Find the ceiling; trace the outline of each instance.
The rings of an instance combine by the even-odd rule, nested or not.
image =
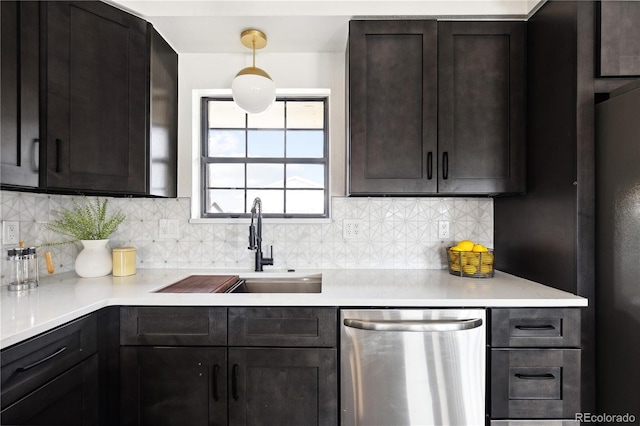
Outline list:
[[[264,53],[345,52],[349,19],[416,18],[441,17],[457,19],[468,18],[477,19],[524,18],[541,0],[326,0],[252,0],[107,0],[112,4],[150,21],[178,53],[241,53],[247,50],[240,44],[240,33],[247,28],[256,28],[266,33],[268,40]]]

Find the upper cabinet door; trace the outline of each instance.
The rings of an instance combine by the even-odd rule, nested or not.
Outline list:
[[[148,52],[145,21],[100,2],[56,2],[46,2],[46,123],[46,149],[47,167],[45,183],[46,188],[98,191],[113,193],[146,193],[147,155],[146,151],[148,86]]]
[[[1,1],[1,69],[0,73],[1,83],[0,131],[1,147],[0,184],[15,187],[37,187],[39,182],[40,137],[39,132],[39,7],[38,2],[10,1]]]
[[[598,75],[602,77],[640,77],[640,1],[604,1],[598,2],[597,14],[598,52],[599,65]]]
[[[525,22],[438,22],[439,87],[438,136],[439,160],[438,187],[440,193],[468,194],[516,193],[525,191],[526,55]]]
[[[350,21],[349,41],[348,87],[350,147],[349,170],[349,193],[354,194],[416,194],[433,193],[437,191],[436,171],[437,129],[437,27],[436,21]]]

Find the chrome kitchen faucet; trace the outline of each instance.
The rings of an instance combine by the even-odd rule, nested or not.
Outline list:
[[[273,246],[270,246],[270,257],[264,257],[262,250],[262,205],[260,197],[255,197],[251,210],[251,223],[249,229],[249,245],[248,249],[255,250],[255,271],[263,271],[263,265],[273,265]],[[256,222],[254,226],[254,218]]]

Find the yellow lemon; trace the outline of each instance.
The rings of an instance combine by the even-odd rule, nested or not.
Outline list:
[[[480,267],[480,272],[484,274],[488,274],[492,272],[493,268],[491,265],[482,264]]]
[[[457,246],[463,251],[472,251],[474,246],[475,246],[474,242],[469,240],[463,240],[459,242]]]
[[[489,265],[493,264],[494,260],[494,256],[492,253],[486,252],[488,253],[482,253],[482,257],[481,262],[484,264],[489,264]]]
[[[467,256],[467,262],[469,265],[473,265],[476,266],[480,265],[480,260],[478,256],[474,256],[473,252],[472,254],[471,252],[471,256]]]
[[[472,250],[474,252],[480,253],[484,253],[488,252],[488,251],[487,247],[486,247],[481,244],[475,244]]]
[[[459,264],[457,263],[452,262],[450,265],[450,269],[456,272],[459,272],[461,268]]]
[[[451,252],[456,252],[465,251],[458,245],[452,247],[448,250]]]
[[[476,273],[477,269],[475,266],[471,265],[466,265],[462,267],[464,273],[472,275]]]

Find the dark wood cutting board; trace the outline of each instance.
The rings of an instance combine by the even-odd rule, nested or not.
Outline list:
[[[239,277],[238,275],[194,275],[188,277],[169,286],[157,291],[163,293],[219,293],[223,292],[238,281]]]

